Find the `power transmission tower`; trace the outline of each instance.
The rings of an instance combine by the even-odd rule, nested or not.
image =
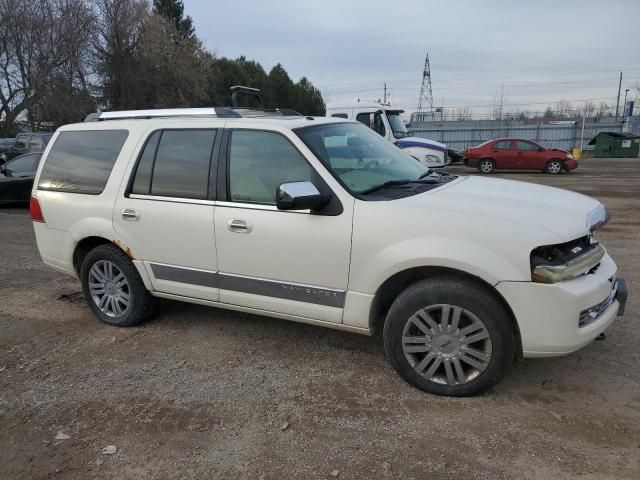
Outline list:
[[[432,85],[431,80],[429,57],[427,52],[423,73],[421,89],[420,91],[417,112],[416,116],[418,121],[423,121],[428,118],[434,120]]]

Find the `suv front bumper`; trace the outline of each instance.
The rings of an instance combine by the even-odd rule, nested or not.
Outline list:
[[[616,278],[616,265],[608,254],[605,254],[597,270],[593,273],[582,276],[573,280],[551,284],[545,284],[530,282],[501,282],[495,287],[503,296],[511,308],[517,321],[521,336],[524,357],[537,357],[558,356],[570,353],[590,343],[612,323],[616,316],[622,315],[626,304],[627,290],[626,281]]]

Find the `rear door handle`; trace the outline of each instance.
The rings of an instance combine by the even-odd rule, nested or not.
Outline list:
[[[232,219],[228,221],[228,228],[231,232],[240,233],[250,233],[252,230],[252,225],[247,221],[240,219]]]
[[[128,208],[126,208],[122,210],[121,214],[123,219],[129,221],[138,221],[140,217],[140,215],[138,211],[134,209]]]

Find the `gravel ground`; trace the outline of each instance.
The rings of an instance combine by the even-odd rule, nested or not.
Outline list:
[[[162,302],[158,318],[138,328],[119,329],[100,324],[84,304],[78,281],[50,270],[40,262],[26,209],[0,207],[0,239],[4,252],[0,268],[0,479],[84,478],[171,479],[187,478],[254,479],[324,478],[357,479],[533,478],[632,479],[640,478],[640,306],[636,292],[640,291],[640,159],[636,160],[584,160],[573,174],[553,177],[541,174],[501,173],[494,176],[551,184],[592,195],[607,203],[614,217],[600,236],[619,265],[619,274],[627,279],[631,293],[626,315],[607,330],[607,338],[564,358],[519,361],[500,385],[482,397],[458,399],[429,396],[406,385],[382,358],[381,340],[294,323],[176,302]],[[450,169],[455,173],[474,173],[459,165]],[[102,454],[106,446],[115,446],[115,454]]]

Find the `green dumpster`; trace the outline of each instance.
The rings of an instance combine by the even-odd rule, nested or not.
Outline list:
[[[589,143],[589,145],[594,145],[594,157],[599,158],[607,158],[611,157],[620,158],[634,158],[638,156],[640,145],[640,135],[628,133],[606,132],[599,132]]]

